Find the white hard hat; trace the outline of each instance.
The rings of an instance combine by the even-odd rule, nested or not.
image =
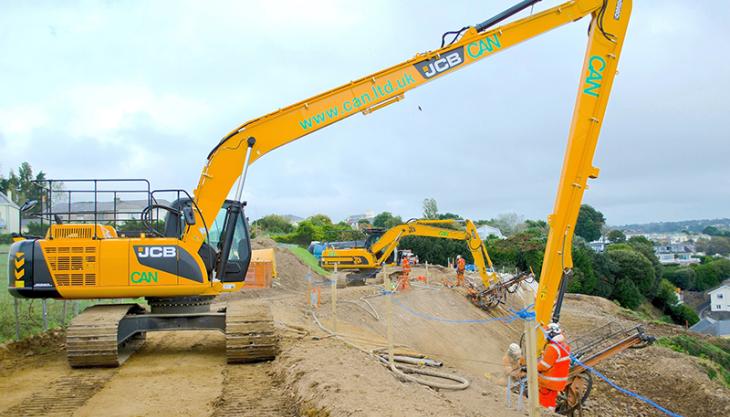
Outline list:
[[[508,348],[508,352],[512,357],[517,358],[521,357],[522,354],[520,346],[516,343],[511,343]]]
[[[549,337],[552,338],[562,333],[560,326],[558,323],[557,323],[552,322],[547,325],[547,332]]]

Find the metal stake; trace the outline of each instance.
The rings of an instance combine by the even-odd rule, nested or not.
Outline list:
[[[13,296],[14,302],[15,324],[16,336],[16,340],[20,340],[20,327],[19,306],[19,300]]]
[[[338,265],[339,264],[335,263],[334,268],[334,275],[331,281],[331,285],[332,289],[331,294],[332,307],[333,321],[333,331],[336,335],[337,331],[337,307],[336,309],[337,295]]]
[[[45,299],[42,299],[42,310],[43,326],[43,330],[46,331],[48,330],[47,311],[47,299],[43,298]]]
[[[63,327],[65,327],[65,323],[67,312],[67,302],[65,299],[63,302],[62,312],[61,323],[62,328]]]

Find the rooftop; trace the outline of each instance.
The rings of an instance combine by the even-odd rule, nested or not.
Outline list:
[[[9,205],[14,208],[18,209],[19,207],[4,193],[0,192],[0,205]]]

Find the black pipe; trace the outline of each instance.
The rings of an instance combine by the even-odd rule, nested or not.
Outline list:
[[[559,323],[560,314],[565,292],[566,290],[568,280],[573,276],[573,270],[571,269],[566,271],[562,274],[559,292],[554,308],[552,319],[552,323]]]
[[[225,270],[229,257],[237,221],[241,211],[241,202],[235,202],[228,207],[228,213],[226,218],[225,227],[222,236],[219,260],[217,275],[217,279],[224,281]]]
[[[494,25],[512,16],[529,7],[530,7],[542,0],[524,0],[506,10],[483,22],[475,25],[477,32],[481,32]]]

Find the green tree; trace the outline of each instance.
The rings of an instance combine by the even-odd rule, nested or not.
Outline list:
[[[365,219],[362,219],[358,220],[357,226],[359,230],[367,229],[373,227],[369,220]]]
[[[526,220],[524,223],[525,228],[524,232],[532,235],[538,237],[546,237],[548,233],[549,228],[546,222],[542,220]]]
[[[713,255],[718,254],[723,256],[727,256],[730,252],[730,238],[719,236],[712,236],[707,247],[706,252],[709,255]]]
[[[682,267],[678,268],[674,268],[670,270],[664,272],[663,278],[669,281],[673,284],[682,289],[687,289],[692,290],[696,288],[696,276],[694,268],[688,267]]]
[[[11,170],[7,179],[0,177],[0,191],[7,194],[10,190],[12,193],[12,198],[16,204],[21,205],[28,200],[34,200],[41,201],[42,193],[42,189],[33,181],[42,181],[46,180],[46,175],[42,170],[38,174],[34,176],[32,166],[27,162],[23,162],[18,168],[18,174]],[[40,203],[32,211],[32,213],[39,213],[41,209]]]
[[[602,230],[605,224],[605,219],[602,213],[591,206],[585,204],[581,206],[575,229],[575,234],[582,237],[589,242],[595,241],[601,237]]]
[[[529,271],[531,267],[535,273],[539,276],[542,266],[546,240],[545,236],[536,236],[529,233],[523,232],[511,236],[505,239],[488,239],[486,243],[487,249],[493,262],[497,267],[514,268],[521,271]]]
[[[423,200],[423,218],[428,219],[438,219],[438,208],[436,200],[433,198],[427,198]]]
[[[264,233],[279,234],[290,233],[294,230],[294,226],[284,217],[279,215],[271,214],[258,219],[251,224],[261,229]]]
[[[499,215],[496,219],[492,219],[485,222],[488,224],[499,229],[503,234],[508,237],[523,231],[525,227],[524,218],[516,213],[504,213]]]
[[[400,216],[395,216],[391,213],[386,211],[379,214],[374,217],[373,222],[373,226],[377,227],[386,228],[390,228],[403,223],[403,222]]]
[[[465,241],[461,241],[419,236],[407,236],[402,239],[399,244],[399,249],[407,249],[412,251],[419,258],[419,262],[428,262],[432,264],[447,265],[448,259],[453,260],[458,255],[464,257],[467,263],[472,263],[473,259]]]
[[[650,261],[654,267],[655,272],[655,276],[657,279],[663,275],[663,267],[659,261],[654,250],[654,244],[650,240],[643,236],[632,236],[627,242],[632,249],[640,253]]]
[[[634,309],[639,306],[644,298],[634,283],[630,280],[623,279],[617,283],[612,294],[612,298],[618,301],[623,306],[630,309]]]
[[[655,288],[655,271],[650,261],[640,253],[632,250],[621,249],[608,251],[607,256],[616,266],[614,274],[617,289],[622,281],[631,281],[641,294],[650,299],[653,297]],[[626,290],[627,286],[623,285],[621,290]]]
[[[623,231],[616,229],[612,229],[614,230],[609,231],[607,235],[608,240],[612,243],[622,243],[626,241],[626,236]]]
[[[668,308],[677,304],[679,300],[675,291],[675,287],[672,283],[665,279],[661,279],[657,288],[656,294],[652,302],[659,308]]]
[[[580,244],[574,244],[572,254],[574,266],[572,279],[568,283],[567,291],[572,293],[595,294],[598,288],[599,280],[598,276],[594,268],[594,260],[595,252],[584,243]]]
[[[313,225],[321,227],[329,226],[333,224],[332,220],[327,216],[323,214],[317,214],[307,218]]]

